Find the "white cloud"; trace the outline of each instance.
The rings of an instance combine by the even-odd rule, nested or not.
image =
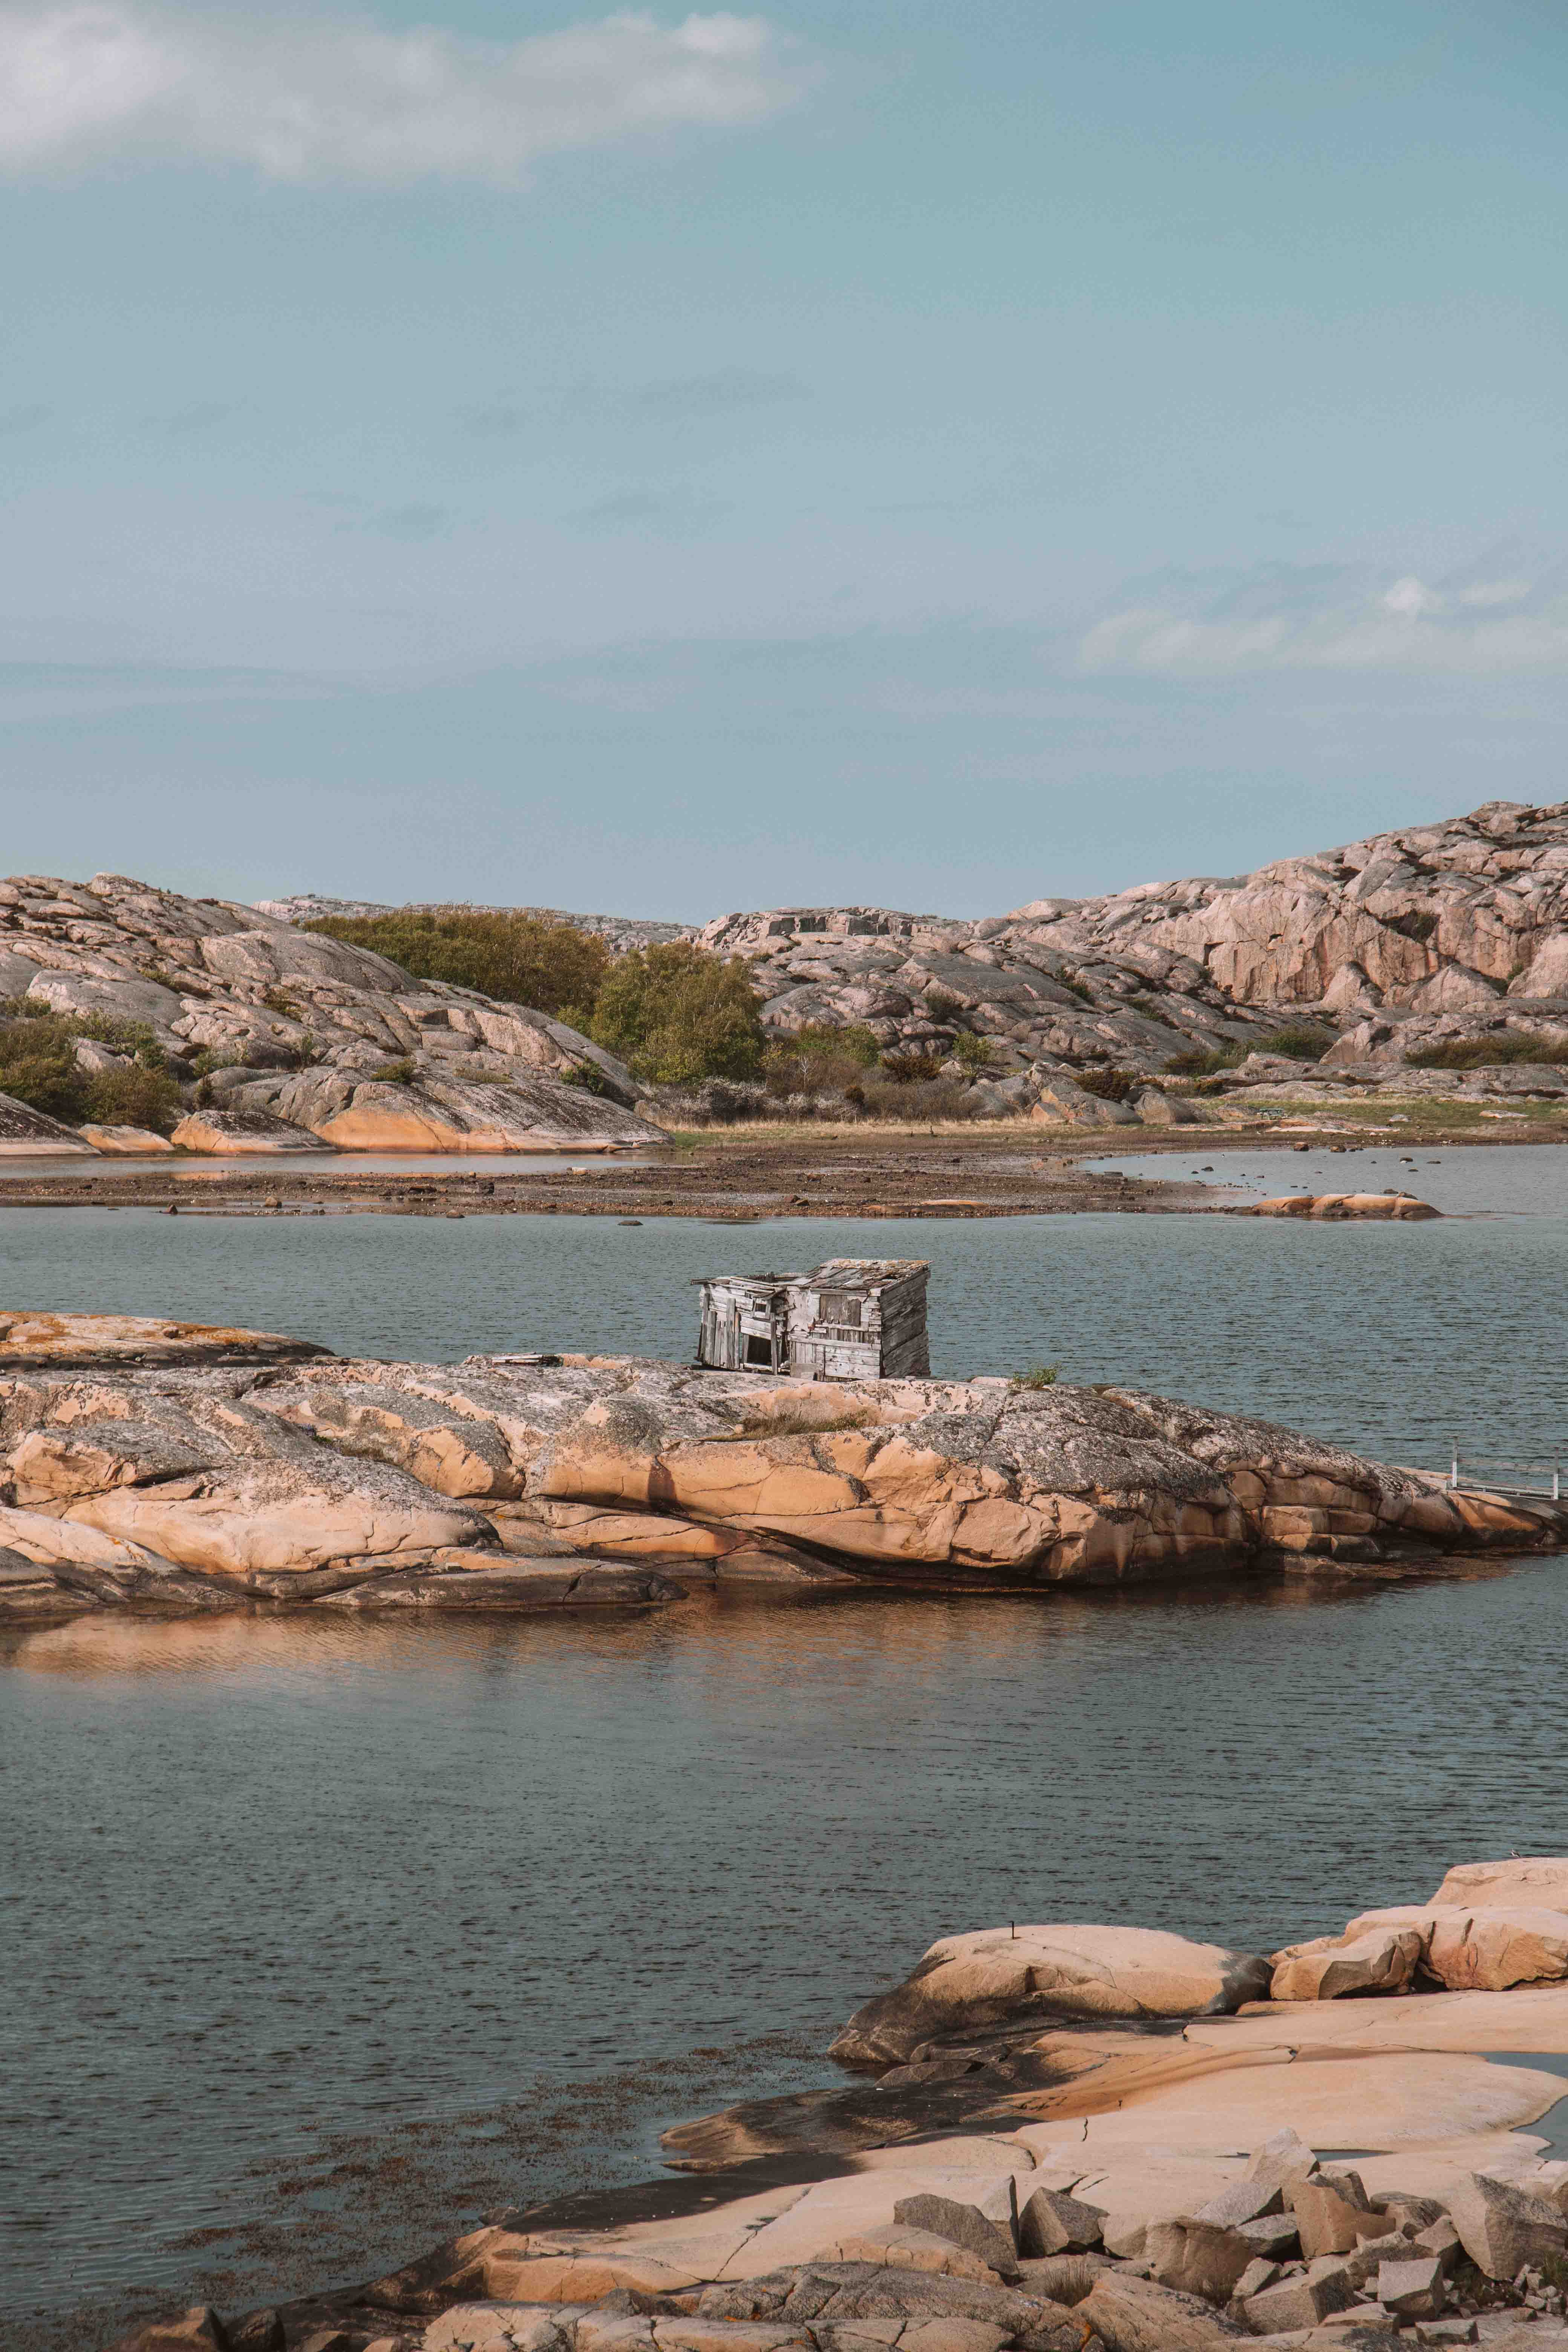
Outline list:
[[[1377,576],[1356,568],[1270,566],[1243,575],[1168,576],[1142,585],[1092,625],[1079,642],[1078,667],[1088,671],[1202,676],[1282,670],[1394,671],[1485,675],[1568,670],[1568,583],[1559,572],[1535,580],[1514,578],[1429,583],[1414,575]]]
[[[518,186],[537,156],[679,127],[745,125],[763,119],[797,94],[802,78],[765,20],[723,13],[691,15],[668,26],[637,11],[506,44],[468,38],[434,26],[391,32],[360,17],[181,11],[125,0],[0,0],[0,172],[14,177],[69,174],[109,163],[175,161],[249,166],[271,180],[395,187],[435,177]]]

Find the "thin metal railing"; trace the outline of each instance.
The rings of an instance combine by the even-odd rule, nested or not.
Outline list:
[[[1457,1444],[1450,1447],[1451,1462],[1447,1483],[1450,1492],[1463,1486],[1478,1486],[1522,1496],[1534,1496],[1558,1502],[1563,1499],[1563,1475],[1562,1465],[1552,1463],[1535,1463],[1506,1457],[1463,1455]],[[1525,1482],[1531,1479],[1551,1482],[1549,1486]]]

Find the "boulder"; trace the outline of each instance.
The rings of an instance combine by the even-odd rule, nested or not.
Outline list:
[[[945,2238],[969,2250],[985,2267],[1006,2281],[1016,2281],[1018,2275],[1017,2249],[1011,2229],[984,2214],[977,2206],[929,2191],[895,2201],[893,2215],[895,2224]]]
[[[1291,2126],[1285,2126],[1264,2143],[1249,2158],[1246,2178],[1248,2185],[1273,2192],[1279,2203],[1271,2202],[1261,2209],[1266,2213],[1284,2205],[1291,2184],[1310,2176],[1317,2170],[1317,2156]]]
[[[985,1930],[944,1938],[931,1947],[904,1985],[863,2005],[831,2044],[831,2054],[848,2063],[874,2066],[903,2063],[918,2044],[937,2033],[973,2029],[1035,2010],[1106,2017],[1177,2017],[1223,2013],[1267,1994],[1269,1965],[1260,1957],[1191,1941],[1165,1931],[1075,1923]]]
[[[1222,2316],[1201,2298],[1122,2271],[1110,2271],[1100,2274],[1089,2296],[1076,2307],[1075,2317],[1097,2335],[1109,2352],[1228,2352],[1229,2347],[1248,2337],[1249,2329]]]
[[[1536,2267],[1549,2259],[1562,2259],[1568,2245],[1568,2223],[1556,2206],[1511,2182],[1478,2173],[1469,2175],[1449,2193],[1449,2214],[1468,2256],[1487,2277],[1511,2281],[1522,2267]]]
[[[95,1148],[79,1131],[11,1097],[0,1093],[0,1158],[35,1158],[64,1155],[92,1156]]]
[[[1236,2228],[1261,2218],[1279,2215],[1282,2213],[1284,2200],[1280,2182],[1250,2178],[1232,2182],[1195,2210],[1194,2220],[1222,2229]]]
[[[1355,2247],[1361,2240],[1386,2235],[1387,2224],[1382,2212],[1372,2208],[1354,2176],[1341,2176],[1336,2179],[1318,2177],[1296,2179],[1289,2189],[1289,2204],[1298,2226],[1302,2253],[1309,2262],[1325,2254],[1342,2254]]]
[[[263,1111],[243,1108],[206,1108],[189,1112],[173,1129],[173,1146],[195,1153],[219,1155],[327,1151],[334,1148],[321,1136]]]
[[[1382,2262],[1376,2276],[1377,2301],[1396,2318],[1415,2320],[1439,2317],[1447,2305],[1447,2294],[1441,2259],[1427,2254]]]
[[[76,1132],[96,1150],[106,1156],[156,1156],[172,1152],[174,1148],[169,1139],[149,1129],[122,1125],[103,1125],[88,1121]]]
[[[1455,1865],[1448,1870],[1431,1901],[1432,1908],[1469,1908],[1515,1905],[1568,1912],[1568,1857],[1512,1857],[1500,1861]]]
[[[1404,1193],[1384,1194],[1341,1194],[1275,1196],[1237,1207],[1232,1213],[1238,1215],[1280,1217],[1322,1221],[1336,1221],[1350,1218],[1415,1221],[1436,1218],[1441,1213],[1430,1205]]]
[[[1250,2264],[1268,2254],[1239,2231],[1201,2222],[1190,2216],[1152,2225],[1146,2233],[1143,2256],[1155,2281],[1222,2305],[1228,2302]]]
[[[1100,2244],[1105,2214],[1099,2207],[1042,2186],[1028,2197],[1019,2212],[1018,2243],[1021,2254],[1035,2259],[1087,2251]]]
[[[1313,2327],[1332,2313],[1351,2309],[1356,2296],[1342,2265],[1328,2264],[1308,2273],[1287,2276],[1245,2301],[1244,2316],[1252,2334],[1267,2336]]]
[[[1519,1984],[1562,1981],[1568,1978],[1568,1913],[1522,1905],[1489,1906],[1403,1906],[1362,1915],[1347,1926],[1346,1939],[1358,1939],[1370,1931],[1415,1932],[1420,1939],[1419,1965],[1423,1973],[1451,1990],[1503,1990]]]
[[[230,2352],[230,2340],[218,2313],[210,2306],[193,2306],[179,2317],[147,2324],[121,2340],[115,2352]]]
[[[944,2276],[1001,2284],[999,2273],[968,2245],[926,2229],[897,2224],[847,2233],[819,2249],[812,2260],[827,2263],[868,2263],[927,2272]]]
[[[1418,1930],[1373,1930],[1352,1939],[1322,1938],[1289,1948],[1275,1955],[1270,1999],[1281,2002],[1330,2000],[1354,1995],[1404,1992],[1412,1982],[1424,1943]]]

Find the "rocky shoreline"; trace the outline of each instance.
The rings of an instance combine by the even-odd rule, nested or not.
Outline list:
[[[139,1318],[15,1314],[0,1348],[0,1618],[34,1621],[113,1608],[192,1613],[253,1608],[497,1610],[662,1606],[723,1586],[1038,1591],[1293,1569],[1394,1570],[1436,1558],[1551,1550],[1568,1545],[1568,1505],[1446,1486],[1436,1474],[1389,1466],[1273,1424],[1124,1389],[1003,1379],[805,1381],[614,1357],[486,1357],[452,1366],[349,1361],[278,1337]]]
[[[1276,1951],[1234,1951],[1163,1930],[1085,1924],[1016,1925],[943,1938],[898,1987],[858,2010],[829,2053],[875,2078],[867,2090],[762,2103],[667,2132],[666,2146],[690,2178],[494,2216],[374,2281],[228,2317],[201,2305],[122,2338],[119,2352],[1225,2352],[1239,2343],[1377,2352],[1477,2342],[1507,2352],[1568,2347],[1568,2166],[1531,2126],[1556,2106],[1565,2084],[1549,2060],[1568,2046],[1568,1858],[1517,1858],[1452,1868],[1429,1900],[1362,1914],[1340,1933]],[[795,2123],[795,2161],[777,2160],[760,2123],[766,2108]]]

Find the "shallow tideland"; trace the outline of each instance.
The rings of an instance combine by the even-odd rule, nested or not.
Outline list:
[[[229,2326],[203,2307],[126,2340],[143,2352],[196,2344],[242,2352],[1215,2352],[1260,2338],[1368,2352],[1484,2339],[1510,2352],[1562,2352],[1568,2262],[1568,2169],[1528,2127],[1559,2099],[1563,2079],[1542,2066],[1489,2064],[1483,2052],[1568,2053],[1568,1979],[1505,1991],[1386,1990],[1368,2000],[1247,2000],[1268,1961],[1143,1930],[1053,1928],[944,1939],[924,1981],[970,1968],[968,1992],[953,1979],[942,2014],[951,2031],[882,2078],[890,2086],[943,2056],[973,2060],[977,2006],[998,2003],[1009,2015],[1014,2067],[992,2076],[963,2132],[910,2139],[897,2096],[888,2099],[886,2136],[849,2156],[823,2147],[823,2179],[781,2182],[741,2166],[671,2215],[668,2181],[617,2194],[615,2225],[562,2224],[549,2207],[466,2231],[368,2285],[290,2305]],[[1032,1988],[985,1973],[1016,1941],[1024,1974],[1097,1954],[1101,1994],[1122,1970],[1130,2011],[1165,2024],[1072,2024],[1038,2008]],[[1568,1858],[1458,1865],[1438,1892],[1451,1897],[1568,1898]]]
[[[1289,1564],[1335,1566],[1487,1550],[1552,1549],[1568,1540],[1568,1507],[1462,1492],[1268,1423],[1124,1389],[1024,1388],[1000,1379],[795,1383],[625,1358],[473,1359],[457,1367],[342,1361],[277,1338],[159,1322],[30,1314],[0,1318],[0,1543],[47,1571],[54,1559],[38,1520],[89,1528],[123,1545],[150,1579],[173,1567],[226,1581],[233,1597],[312,1604],[356,1587],[360,1607],[422,1600],[471,1606],[483,1588],[444,1584],[528,1559],[596,1559],[679,1571],[676,1580],[638,1599],[667,1598],[729,1578],[1008,1588],[1131,1583]],[[63,1611],[148,1596],[62,1580]],[[37,1577],[0,1584],[27,1615],[47,1610]]]

